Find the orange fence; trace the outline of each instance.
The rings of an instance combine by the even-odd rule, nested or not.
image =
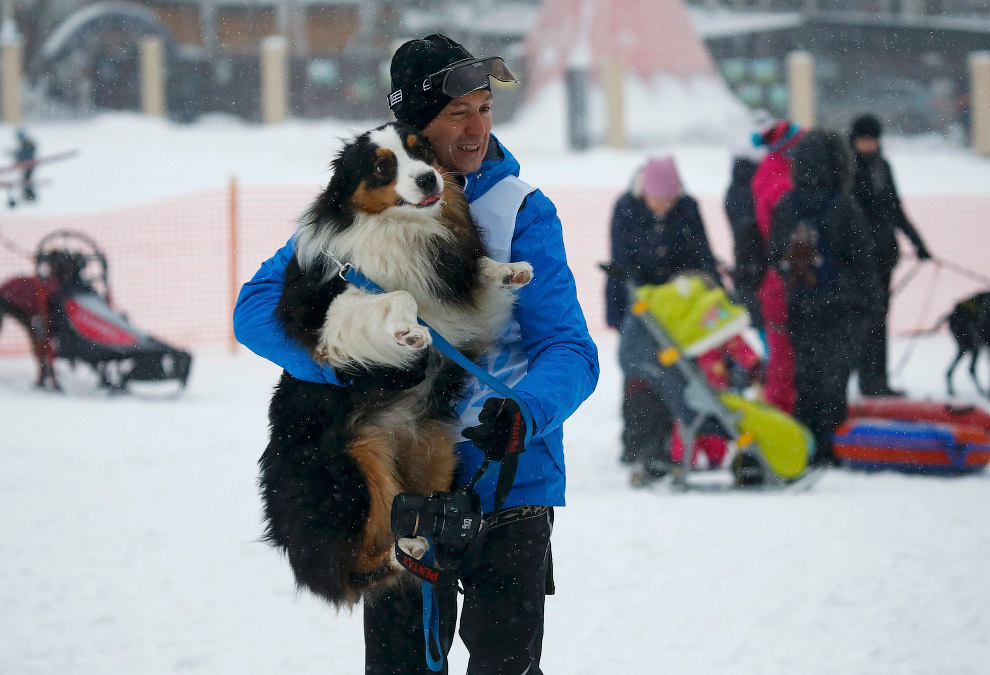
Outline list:
[[[0,222],[0,234],[7,246],[0,247],[0,283],[13,276],[33,273],[29,254],[44,234],[57,229],[79,230],[93,237],[107,253],[114,304],[140,328],[179,347],[223,345],[232,342],[230,314],[238,287],[293,233],[296,219],[316,193],[311,189],[245,187],[167,199],[156,203],[85,215],[47,216],[6,215]],[[563,225],[568,258],[591,330],[604,329],[603,276],[597,265],[608,258],[608,228],[617,189],[551,187],[544,190],[557,206]],[[935,255],[980,273],[990,272],[986,263],[990,246],[990,196],[919,196],[906,199],[906,208]],[[929,264],[924,267],[895,299],[891,322],[894,332],[929,327],[950,310],[954,302],[986,285]],[[731,260],[731,240],[719,197],[699,197],[714,252],[723,260]],[[28,353],[26,333],[8,320],[0,333],[0,355]],[[894,279],[902,277],[914,263],[906,257]]]

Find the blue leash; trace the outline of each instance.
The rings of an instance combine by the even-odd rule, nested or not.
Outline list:
[[[528,445],[531,438],[534,425],[532,415],[527,406],[515,392],[484,369],[469,359],[425,322],[419,319],[419,323],[429,330],[434,346],[442,353],[503,397],[514,400],[519,406],[521,414],[526,424],[526,430],[524,444]],[[386,293],[382,288],[359,272],[351,263],[342,263],[334,259],[335,263],[340,267],[339,275],[349,283],[369,293],[380,294]]]
[[[438,672],[443,668],[444,656],[439,637],[439,608],[435,590],[433,584],[422,580],[423,612],[423,622],[427,664],[431,671]],[[430,547],[423,557],[425,563],[431,566],[434,561],[433,542],[429,537]],[[433,657],[434,649],[438,658]]]
[[[514,400],[518,405],[526,426],[524,446],[529,444],[534,424],[529,408],[514,391],[468,358],[425,322],[418,320],[420,324],[428,329],[435,347],[442,353],[503,397]],[[424,633],[427,664],[431,671],[436,672],[442,670],[444,657],[439,638],[439,608],[435,590],[433,584],[424,580],[422,584]],[[384,289],[363,275],[350,263],[344,263],[332,258],[333,262],[338,265],[340,277],[354,286],[370,293],[377,294],[385,293]],[[430,548],[424,556],[424,562],[432,567],[434,557],[432,539],[428,538],[430,542]],[[435,648],[438,658],[433,657],[431,647]]]

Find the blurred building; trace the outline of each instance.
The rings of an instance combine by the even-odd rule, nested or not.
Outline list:
[[[260,46],[265,37],[285,36],[290,50],[291,110],[298,117],[387,118],[388,64],[393,48],[406,39],[441,30],[480,52],[498,50],[509,58],[522,55],[522,42],[535,17],[539,2],[520,0],[455,2],[451,0],[165,0],[53,0],[47,3],[17,0],[17,20],[23,34],[29,74],[41,114],[78,114],[101,109],[137,109],[139,44],[144,36],[155,35],[165,42],[168,65],[168,108],[172,116],[185,121],[207,113],[231,113],[250,120],[259,118]],[[503,114],[521,100],[521,93],[511,92],[501,108]]]
[[[29,116],[79,115],[103,109],[137,109],[139,43],[146,34],[160,37],[166,46],[168,111],[174,119],[189,120],[208,113],[230,113],[249,120],[259,120],[260,44],[271,35],[285,36],[290,52],[290,103],[293,116],[308,118],[387,119],[388,63],[393,49],[404,40],[441,30],[477,53],[502,54],[525,81],[528,74],[526,39],[537,24],[544,3],[540,0],[45,0],[6,0],[14,6],[25,49],[30,86]],[[894,127],[910,133],[944,127],[966,112],[966,54],[990,47],[990,2],[986,0],[686,0],[696,32],[702,37],[725,81],[747,106],[784,114],[788,99],[783,67],[787,53],[802,48],[816,56],[821,121],[842,127],[852,112],[873,107]],[[524,99],[524,86],[501,92],[496,114],[504,121]]]
[[[810,52],[816,59],[819,123],[844,129],[852,116],[867,109],[877,112],[893,130],[909,133],[947,130],[964,124],[968,109],[967,55],[973,51],[990,49],[990,3],[986,0],[692,0],[692,14],[727,82],[747,105],[785,115],[789,97],[784,73],[786,53],[798,49]]]
[[[737,10],[796,11],[816,11],[861,12],[873,15],[920,15],[943,16],[987,16],[990,11],[990,5],[984,0],[689,0],[689,4],[709,8],[725,8]]]

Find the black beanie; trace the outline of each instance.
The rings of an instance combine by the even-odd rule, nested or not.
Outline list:
[[[859,116],[853,121],[850,134],[850,138],[854,140],[857,138],[880,138],[882,131],[882,126],[879,118],[871,114],[865,114]]]
[[[419,39],[407,41],[398,48],[392,59],[390,68],[392,93],[389,98],[389,104],[397,120],[407,123],[421,131],[453,99],[441,91],[439,86],[423,91],[423,82],[429,76],[458,61],[473,57],[464,47],[447,37],[438,33]]]

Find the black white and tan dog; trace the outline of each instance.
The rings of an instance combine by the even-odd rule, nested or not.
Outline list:
[[[419,317],[472,359],[488,350],[510,316],[517,290],[533,277],[529,263],[499,263],[489,259],[461,188],[445,176],[425,138],[409,126],[393,123],[363,134],[345,145],[333,162],[330,182],[304,215],[294,238],[294,256],[286,268],[284,289],[276,311],[288,334],[350,384],[342,387],[301,381],[284,372],[270,403],[270,442],[259,463],[267,541],[286,553],[298,584],[338,606],[352,604],[375,589],[413,578],[395,562],[390,521],[391,502],[399,492],[429,494],[450,489],[455,467],[453,422],[467,374],[432,347],[431,335],[416,319]],[[337,261],[349,263],[387,292],[375,295],[348,284],[339,275]],[[425,539],[401,541],[403,548],[416,557],[426,550]]]

